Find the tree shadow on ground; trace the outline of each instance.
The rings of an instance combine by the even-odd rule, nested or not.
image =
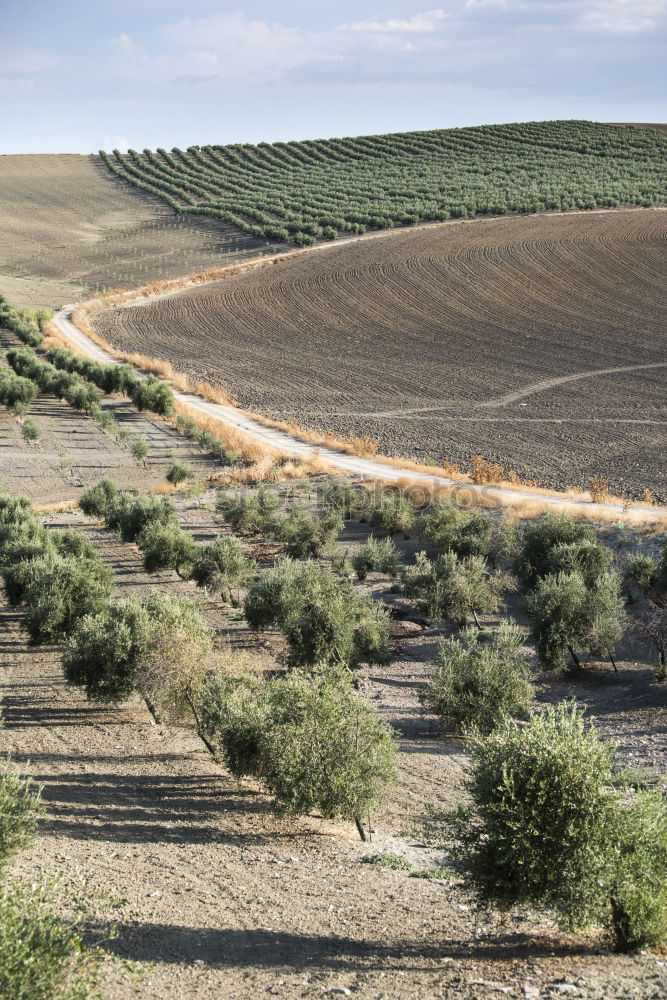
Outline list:
[[[228,843],[259,844],[269,841],[299,839],[304,833],[297,827],[283,826],[273,813],[270,800],[258,791],[238,785],[226,775],[177,776],[120,774],[97,771],[93,768],[79,773],[35,774],[32,780],[41,787],[45,816],[42,829],[51,835],[78,840],[129,843]]]
[[[151,923],[131,924],[115,923],[118,934],[106,947],[109,952],[124,958],[146,962],[189,963],[200,961],[210,966],[223,968],[262,967],[290,967],[295,970],[313,965],[323,966],[339,971],[353,971],[380,965],[384,969],[411,972],[430,970],[444,959],[491,961],[509,966],[520,959],[579,957],[594,954],[596,950],[590,940],[565,941],[547,936],[538,940],[521,933],[500,933],[470,940],[444,939],[436,944],[425,941],[409,941],[392,945],[345,936],[308,935],[260,928],[239,929],[190,927]],[[89,933],[99,935],[100,928],[90,926]]]

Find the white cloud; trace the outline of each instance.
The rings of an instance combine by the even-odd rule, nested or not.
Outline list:
[[[593,0],[584,5],[588,8],[581,13],[580,22],[584,26],[616,34],[635,34],[655,28],[667,13],[667,0]]]
[[[343,31],[376,34],[417,34],[432,33],[440,29],[442,23],[449,15],[442,9],[435,9],[419,13],[406,19],[391,19],[387,21],[363,21],[340,25],[338,30]]]

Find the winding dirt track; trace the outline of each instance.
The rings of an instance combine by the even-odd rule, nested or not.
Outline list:
[[[175,368],[224,386],[244,407],[338,433],[369,433],[379,438],[382,452],[466,462],[478,452],[547,487],[585,486],[590,475],[604,475],[615,492],[639,497],[646,486],[667,499],[667,476],[663,458],[667,441],[667,393],[665,389],[667,294],[665,243],[667,216],[659,210],[506,219],[392,234],[391,238],[351,243],[137,305],[99,314],[95,326],[116,347],[167,358]]]

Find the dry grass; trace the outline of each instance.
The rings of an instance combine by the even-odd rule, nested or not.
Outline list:
[[[36,515],[39,514],[46,514],[57,513],[65,511],[74,510],[79,507],[79,501],[76,499],[62,501],[44,504],[37,504],[32,506],[32,513]]]
[[[178,490],[177,486],[165,480],[153,484],[148,488],[147,493],[154,495],[168,495],[176,493]]]
[[[252,464],[267,459],[276,462],[287,456],[278,449],[258,441],[220,420],[206,416],[176,399],[174,406],[175,415],[181,415],[193,420],[200,430],[207,431],[220,439],[223,443],[225,450],[236,452],[246,462]]]
[[[87,310],[81,305],[72,311],[71,320],[78,330],[90,339],[116,360],[122,363],[127,363],[143,371],[149,372],[161,378],[179,392],[197,395],[211,402],[227,405],[233,405],[233,401],[222,389],[199,380],[192,380],[188,376],[175,372],[170,362],[161,360],[142,353],[130,353],[118,351],[104,338],[97,333],[89,320]],[[76,353],[82,354],[51,324],[47,324],[54,329],[48,331],[49,343],[44,347],[59,346],[67,346]]]

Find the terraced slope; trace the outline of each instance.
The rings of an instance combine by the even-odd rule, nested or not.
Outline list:
[[[52,306],[79,299],[83,293],[111,287],[133,287],[151,280],[173,277],[252,253],[266,246],[219,221],[177,216],[159,200],[118,181],[95,157],[64,154],[0,156],[0,289],[17,306]]]
[[[178,369],[223,385],[244,407],[338,433],[361,432],[378,436],[382,452],[466,463],[476,452],[548,487],[585,486],[590,475],[604,475],[615,492],[640,497],[646,487],[667,500],[667,473],[663,459],[667,443],[666,258],[667,215],[662,210],[515,218],[409,231],[329,249],[140,305],[99,314],[95,325],[116,347],[167,358]]]

